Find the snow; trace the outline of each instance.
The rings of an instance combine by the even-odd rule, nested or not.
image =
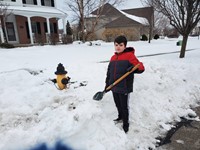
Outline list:
[[[30,6],[8,6],[8,9],[12,11],[12,13],[17,13],[15,14],[20,13],[26,11],[27,14],[27,12],[34,13],[32,12],[37,13],[44,13],[55,14],[65,16],[66,14],[62,11],[54,7],[50,7],[44,6],[37,7],[29,5]]]
[[[149,23],[147,19],[143,17],[139,17],[134,15],[129,14],[123,11],[116,8],[119,12],[127,17],[132,20],[144,25],[149,25]],[[92,14],[90,14],[89,17],[96,17],[96,15]]]
[[[131,19],[135,21],[144,25],[149,25],[148,20],[146,18],[135,16],[136,15],[131,15],[129,14],[119,10],[122,14]]]
[[[10,49],[0,49],[0,135],[0,149],[13,150],[19,150],[28,149],[37,144],[45,142],[52,146],[56,141],[60,140],[77,150],[130,150],[134,149],[141,150],[155,149],[157,140],[156,137],[162,136],[173,127],[175,121],[180,121],[180,117],[184,117],[188,118],[189,115],[195,116],[195,112],[190,108],[197,106],[200,100],[200,80],[199,76],[200,70],[199,62],[200,58],[200,47],[198,38],[189,38],[187,49],[192,50],[186,52],[186,57],[183,59],[179,59],[179,53],[175,53],[146,57],[139,57],[143,55],[180,51],[180,47],[175,44],[180,39],[171,39],[153,40],[150,44],[144,41],[132,42],[128,42],[128,46],[134,47],[139,60],[143,62],[146,69],[144,74],[135,74],[134,91],[130,96],[129,106],[130,108],[130,128],[129,133],[125,134],[120,124],[115,125],[113,121],[117,116],[117,112],[113,100],[111,92],[105,94],[101,101],[94,101],[92,98],[95,93],[104,89],[108,61],[114,52],[113,43],[109,43],[101,42],[100,46],[93,45],[89,46],[85,43],[73,42],[75,44],[51,46],[38,46]],[[66,90],[58,90],[49,79],[56,78],[55,72],[56,68],[60,62],[64,65],[73,83]],[[81,82],[88,85],[85,86],[79,86]]]

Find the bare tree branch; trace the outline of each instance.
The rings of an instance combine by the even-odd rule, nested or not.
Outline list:
[[[95,27],[98,23],[99,19],[101,16],[101,15],[103,8],[102,6],[107,3],[109,3],[113,5],[118,5],[124,1],[125,0],[66,0],[67,7],[75,14],[75,18],[74,20],[78,21],[80,25],[81,32],[83,39],[84,42],[85,40],[85,36],[91,34],[93,32],[94,32]],[[98,10],[96,16],[95,16],[92,24],[91,31],[88,31],[88,33],[85,32],[85,18],[89,16],[94,10]],[[99,9],[100,8],[102,9]]]
[[[7,40],[4,42],[8,42],[8,37],[6,29],[6,21],[9,15],[10,16],[12,14],[12,10],[8,11],[9,4],[0,2],[0,16],[2,16],[2,22],[1,27],[3,28],[4,32],[3,31],[4,35],[4,38]]]
[[[195,27],[200,20],[200,0],[143,0],[145,4],[146,3],[150,3],[157,11],[162,13],[170,20],[170,24],[175,28],[177,29],[179,33],[183,36],[183,43],[181,48],[180,57],[181,58],[183,58],[185,55],[186,46],[188,37],[190,33]]]

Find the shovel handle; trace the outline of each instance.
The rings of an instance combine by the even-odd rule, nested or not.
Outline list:
[[[138,64],[134,66],[131,70],[127,72],[113,83],[105,89],[107,90],[105,91],[108,91],[117,84],[125,78],[130,74],[136,70],[140,65],[139,62]]]

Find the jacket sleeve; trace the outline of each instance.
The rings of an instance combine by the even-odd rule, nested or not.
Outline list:
[[[129,61],[133,66],[137,65],[139,62],[140,66],[139,65],[138,69],[135,70],[134,73],[143,73],[145,69],[143,63],[139,61],[135,55],[134,54],[133,52],[130,56]]]
[[[107,69],[106,79],[105,83],[107,88],[108,85],[109,87],[110,74],[110,62]]]

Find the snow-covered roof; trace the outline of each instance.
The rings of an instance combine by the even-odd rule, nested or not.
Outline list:
[[[143,25],[149,25],[149,23],[147,19],[143,17],[139,17],[134,15],[129,14],[116,8],[108,3],[107,3],[103,6],[104,7],[99,9],[103,9],[102,14],[107,16],[110,15],[118,15],[122,14],[129,18],[130,19],[139,23]],[[89,15],[89,17],[96,17],[96,16],[98,9],[96,10]]]
[[[49,7],[39,6],[35,7],[37,6],[32,7],[30,6],[8,6],[8,10],[12,11],[12,13],[17,15],[28,16],[32,17],[33,16],[37,16],[39,15],[45,17],[66,17],[67,15],[67,14],[60,10],[54,7]]]
[[[149,23],[147,19],[142,17],[140,17],[133,15],[128,14],[120,10],[119,10],[122,14],[131,19],[141,24],[145,25],[149,25]]]

